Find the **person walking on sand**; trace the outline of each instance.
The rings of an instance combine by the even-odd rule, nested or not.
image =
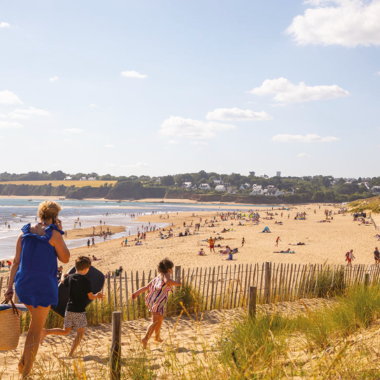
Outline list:
[[[279,236],[278,236],[276,240],[276,242],[275,246],[278,247],[279,240],[280,242],[281,240]]]
[[[134,293],[132,295],[132,299],[134,300],[142,293],[149,291],[145,300],[146,305],[152,314],[152,321],[148,326],[146,334],[142,340],[143,348],[145,349],[152,334],[155,333],[155,342],[162,342],[160,335],[160,331],[163,320],[163,313],[168,300],[168,296],[169,292],[172,292],[172,286],[182,286],[181,282],[178,282],[171,279],[172,269],[174,266],[173,262],[166,258],[159,262],[158,267],[158,276],[152,280],[149,284],[139,289]]]
[[[211,236],[207,241],[209,243],[210,253],[213,251],[215,254],[215,247],[214,249],[215,240],[215,238],[214,240]]]
[[[243,236],[242,241],[242,246],[243,248],[245,243],[245,239]]]
[[[377,247],[376,246],[374,253],[375,265],[377,266],[380,262],[380,253]]]
[[[81,256],[76,259],[75,263],[76,273],[68,275],[65,278],[62,282],[66,288],[69,288],[69,300],[66,308],[63,326],[63,329],[58,328],[48,329],[43,329],[41,335],[40,342],[41,344],[47,335],[68,335],[73,327],[77,327],[77,333],[68,357],[73,357],[75,351],[84,335],[87,324],[87,314],[85,309],[87,304],[87,299],[93,300],[98,299],[103,300],[105,297],[102,292],[95,294],[92,293],[91,284],[90,280],[85,276],[88,272],[91,266],[91,260],[85,256]]]
[[[21,228],[22,232],[17,239],[15,256],[11,270],[8,288],[5,294],[5,300],[11,300],[13,296],[13,283],[21,304],[25,304],[31,315],[31,319],[22,355],[17,368],[23,379],[28,378],[38,351],[41,333],[51,305],[58,306],[57,259],[65,264],[69,262],[70,254],[63,239],[62,223],[58,218],[58,214],[61,208],[58,203],[51,201],[44,201],[39,205],[38,214],[40,222],[33,226],[29,223]]]
[[[347,265],[351,267],[352,267],[352,262],[355,258],[355,256],[353,254],[353,250],[351,249],[350,251],[346,253],[346,257]]]

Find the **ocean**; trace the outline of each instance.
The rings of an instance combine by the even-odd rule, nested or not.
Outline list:
[[[175,203],[153,203],[127,202],[117,203],[116,201],[76,200],[56,200],[63,208],[59,215],[64,229],[73,229],[75,221],[79,218],[82,228],[95,226],[100,224],[100,220],[105,221],[107,225],[125,226],[126,231],[112,235],[111,240],[125,236],[137,234],[137,227],[146,226],[148,223],[137,222],[131,218],[130,214],[137,214],[141,213],[147,215],[153,212],[158,213],[168,213],[188,211],[202,211],[202,205],[198,205]],[[9,259],[13,258],[15,253],[15,244],[20,232],[21,227],[29,222],[36,223],[38,206],[41,201],[40,199],[12,199],[2,198],[0,201],[0,260]],[[87,242],[87,238],[73,240],[66,240],[67,248],[74,248],[85,246]],[[207,207],[207,210],[214,211],[221,211],[228,210],[219,205],[214,208]],[[165,226],[165,222],[160,224],[156,223],[157,228]],[[252,205],[252,208],[267,207],[267,206]],[[104,240],[96,236],[96,242],[100,242]]]

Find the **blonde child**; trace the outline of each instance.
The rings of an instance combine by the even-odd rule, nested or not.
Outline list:
[[[142,341],[143,347],[146,348],[148,342],[154,331],[155,335],[155,342],[162,342],[160,335],[160,331],[163,320],[163,315],[165,307],[167,303],[169,292],[172,292],[172,286],[181,286],[181,282],[178,282],[171,279],[172,270],[174,266],[173,262],[166,258],[158,263],[158,271],[159,275],[151,281],[148,285],[141,288],[132,294],[132,299],[136,299],[140,294],[149,291],[146,297],[145,302],[149,310],[152,314],[152,321],[148,326],[147,331]]]

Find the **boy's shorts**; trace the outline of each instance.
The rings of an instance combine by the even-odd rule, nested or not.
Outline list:
[[[78,329],[87,327],[87,313],[85,312],[74,312],[66,311],[65,314],[63,327],[66,328],[76,327]]]

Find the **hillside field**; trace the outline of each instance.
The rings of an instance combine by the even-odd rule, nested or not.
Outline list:
[[[108,185],[113,184],[113,185],[118,181],[82,181],[78,180],[68,181],[63,180],[59,181],[43,180],[39,181],[0,181],[0,184],[7,185],[7,184],[24,185],[42,186],[51,183],[53,187],[57,187],[61,185],[68,187],[72,186],[79,187],[91,186],[92,187],[99,187],[104,184],[107,183]]]

